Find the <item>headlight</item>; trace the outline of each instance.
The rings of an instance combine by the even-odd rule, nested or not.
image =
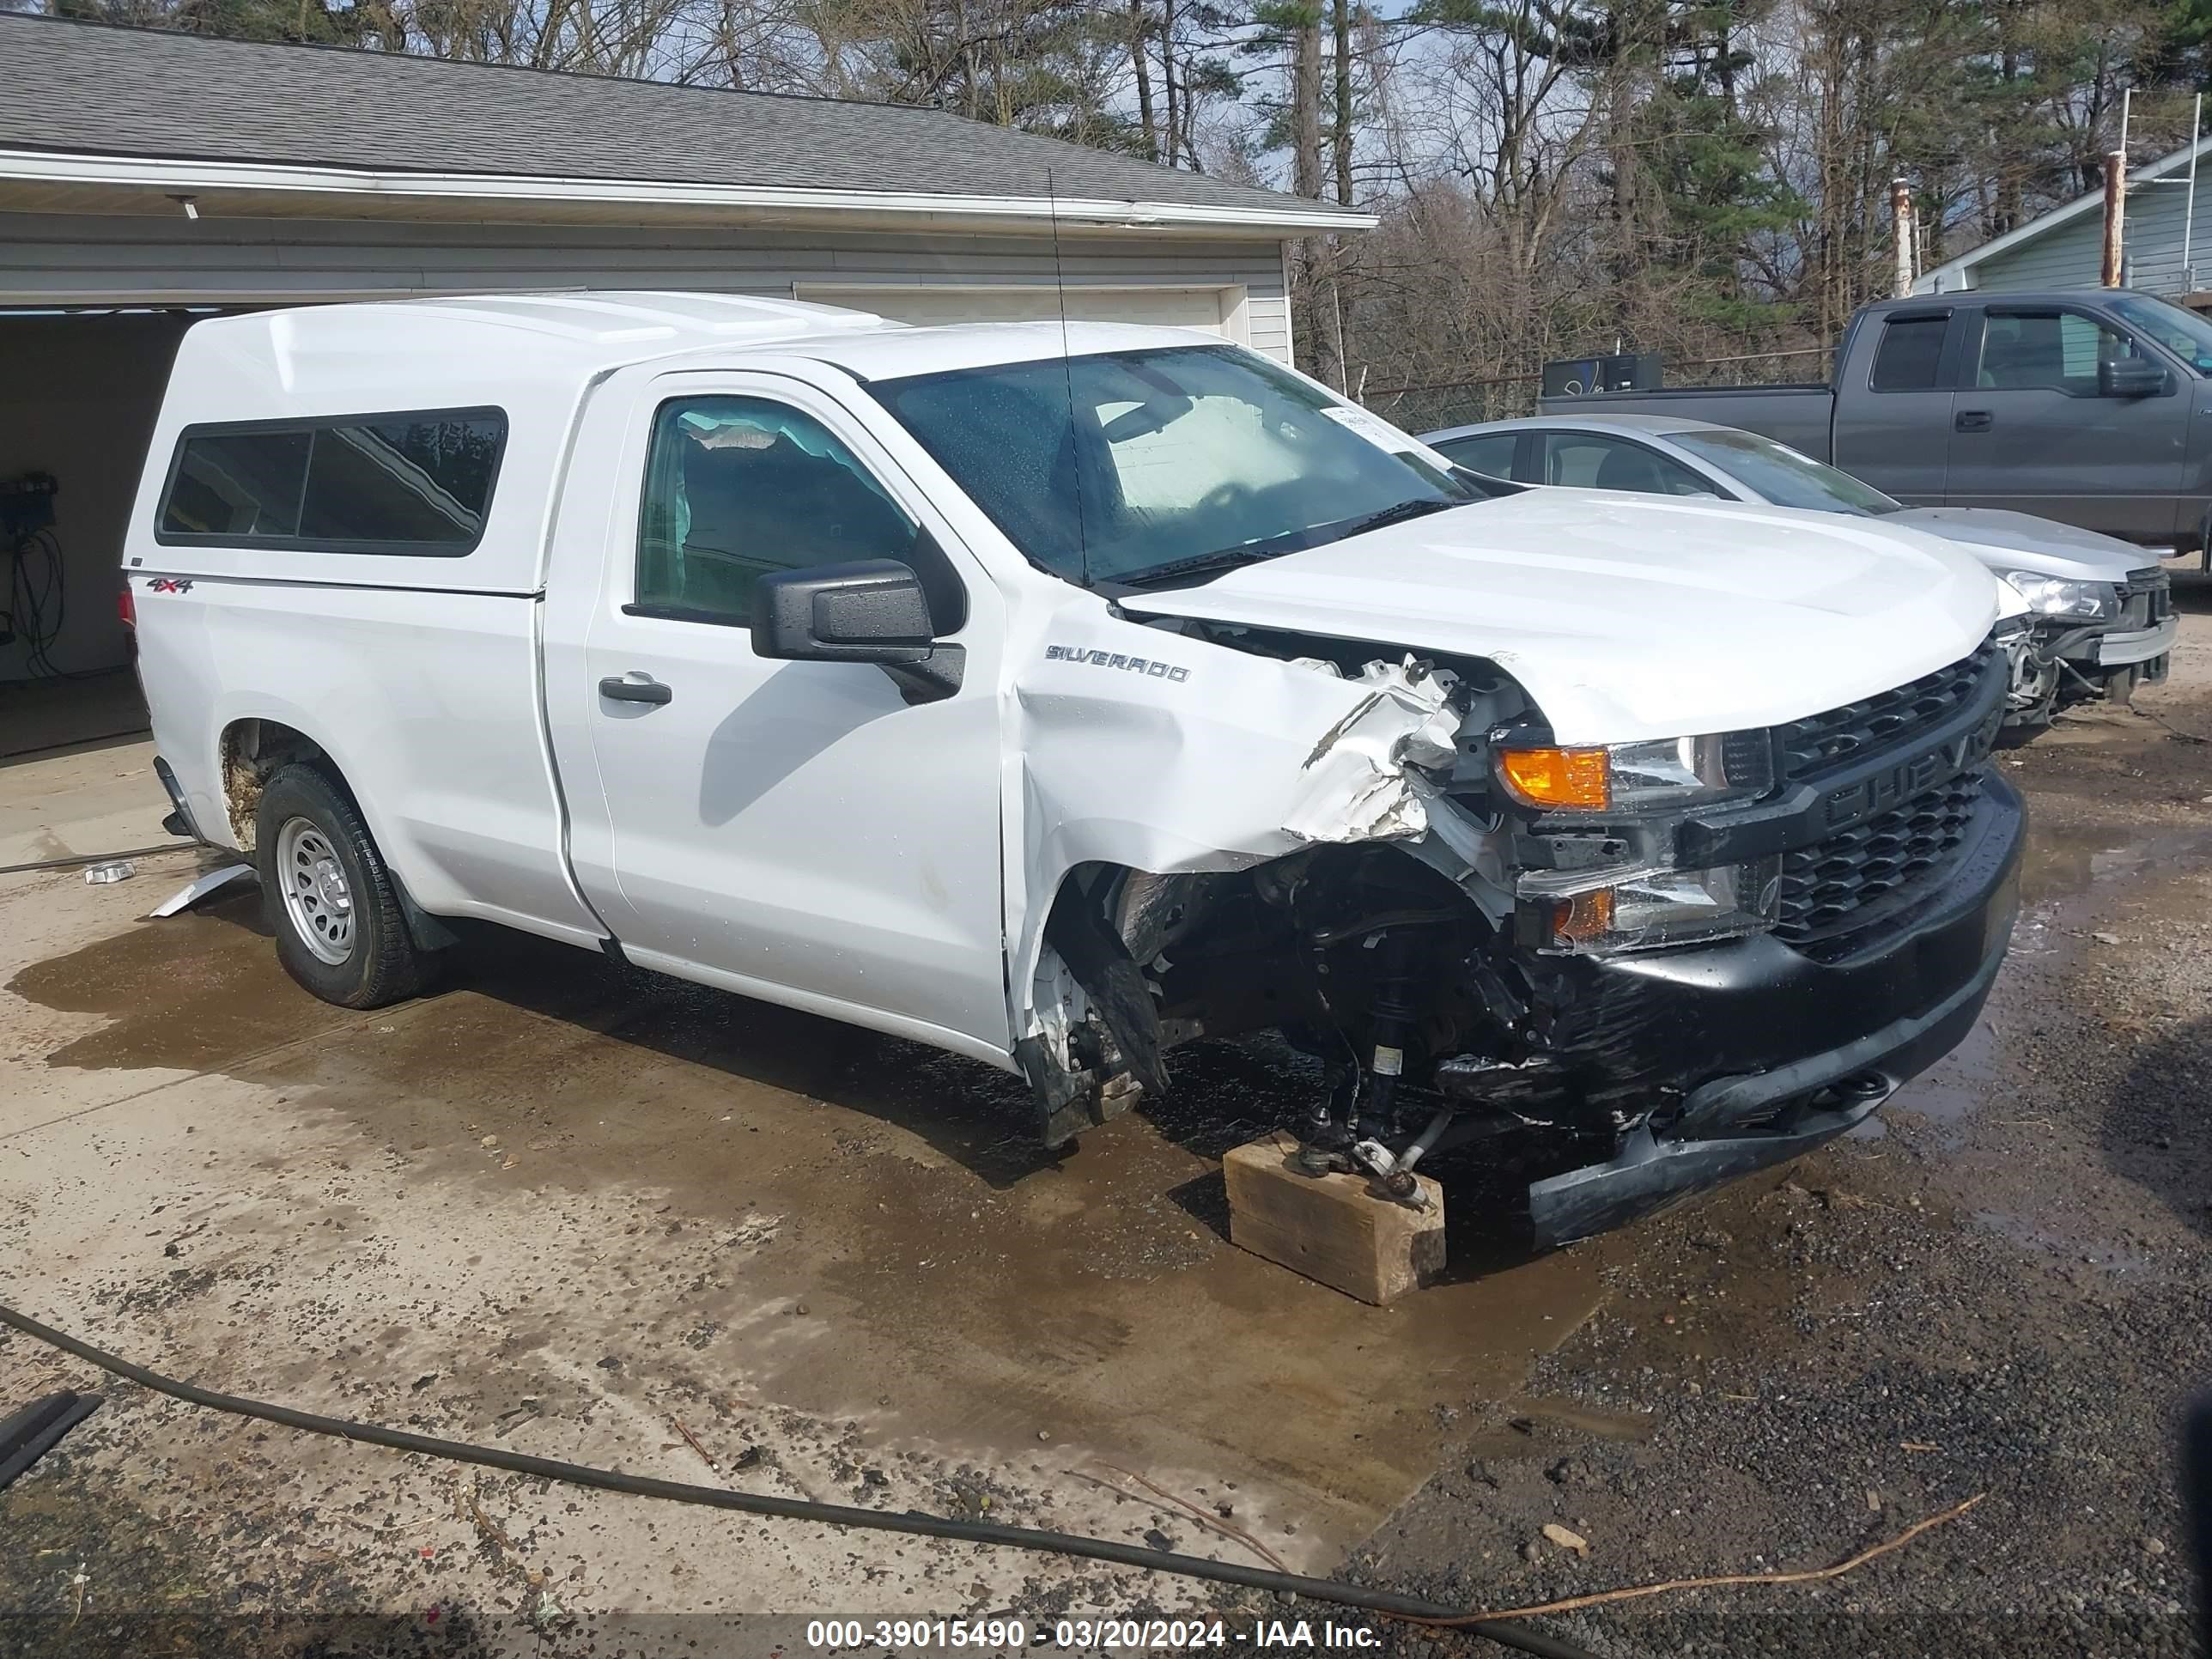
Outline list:
[[[2121,603],[2117,586],[2108,583],[2078,581],[2050,577],[2030,570],[2000,571],[2001,579],[2018,592],[2032,611],[2045,617],[2102,621],[2119,615]]]
[[[1747,862],[1697,870],[1657,869],[1614,876],[1608,884],[1571,892],[1547,890],[1544,877],[1523,878],[1522,902],[1534,907],[1540,936],[1538,948],[1554,952],[1615,952],[1734,938],[1770,928],[1778,915],[1781,860],[1776,855]]]
[[[1498,752],[1498,775],[1507,793],[1526,805],[1547,811],[1634,815],[1752,796],[1765,792],[1772,783],[1772,747],[1766,732],[1751,732],[1652,740],[1592,748],[1505,748]]]

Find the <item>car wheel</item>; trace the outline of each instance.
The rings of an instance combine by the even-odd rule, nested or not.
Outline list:
[[[324,772],[311,764],[294,763],[282,768],[264,786],[256,814],[256,848],[266,923],[274,933],[279,958],[294,980],[325,1001],[360,1010],[380,1006],[416,994],[428,981],[428,961],[410,936],[396,888],[351,798]]]

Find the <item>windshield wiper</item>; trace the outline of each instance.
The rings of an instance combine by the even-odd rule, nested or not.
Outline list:
[[[1333,542],[1359,533],[1468,503],[1438,499],[1414,499],[1352,520],[1291,532],[1236,547],[1223,549],[1150,568],[1116,579],[1124,586],[1146,588],[1166,580],[1217,574]]]
[[[1416,498],[1345,523],[1332,539],[1342,539],[1468,503],[1434,498]]]
[[[1164,580],[1218,573],[1267,560],[1278,555],[1283,549],[1255,544],[1215,550],[1149,568],[1115,579],[1127,586],[1149,586]]]

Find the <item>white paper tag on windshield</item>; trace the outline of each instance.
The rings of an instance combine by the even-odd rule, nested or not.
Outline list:
[[[1425,446],[1364,409],[1351,405],[1331,405],[1322,410],[1325,416],[1382,448],[1395,453],[1413,455],[1449,475],[1455,465],[1449,459]]]

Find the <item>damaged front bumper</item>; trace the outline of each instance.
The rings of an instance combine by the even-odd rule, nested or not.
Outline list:
[[[2179,631],[2178,617],[2170,617],[2163,623],[2153,627],[2094,632],[2061,651],[2064,660],[2103,668],[2125,667],[2166,658],[2170,653]]]
[[[2017,908],[2017,874],[2025,825],[2018,797],[2000,778],[1990,777],[1973,844],[1963,851],[1948,881],[1911,919],[1851,957],[1823,962],[1770,936],[1593,964],[1595,974],[1638,982],[1632,988],[1662,1000],[1680,1064],[1698,1078],[1674,1104],[1627,1132],[1607,1161],[1532,1183],[1528,1196],[1538,1242],[1549,1247],[1594,1235],[1734,1177],[1792,1158],[1851,1128],[1965,1037],[1977,1018],[2001,965]]]
[[[2105,622],[2068,630],[2045,644],[2045,653],[2089,681],[2124,679],[2130,685],[2162,680],[2179,628],[2179,618],[2172,610],[2170,576],[2162,568],[2153,566],[2131,572],[2120,591],[2119,613]]]

